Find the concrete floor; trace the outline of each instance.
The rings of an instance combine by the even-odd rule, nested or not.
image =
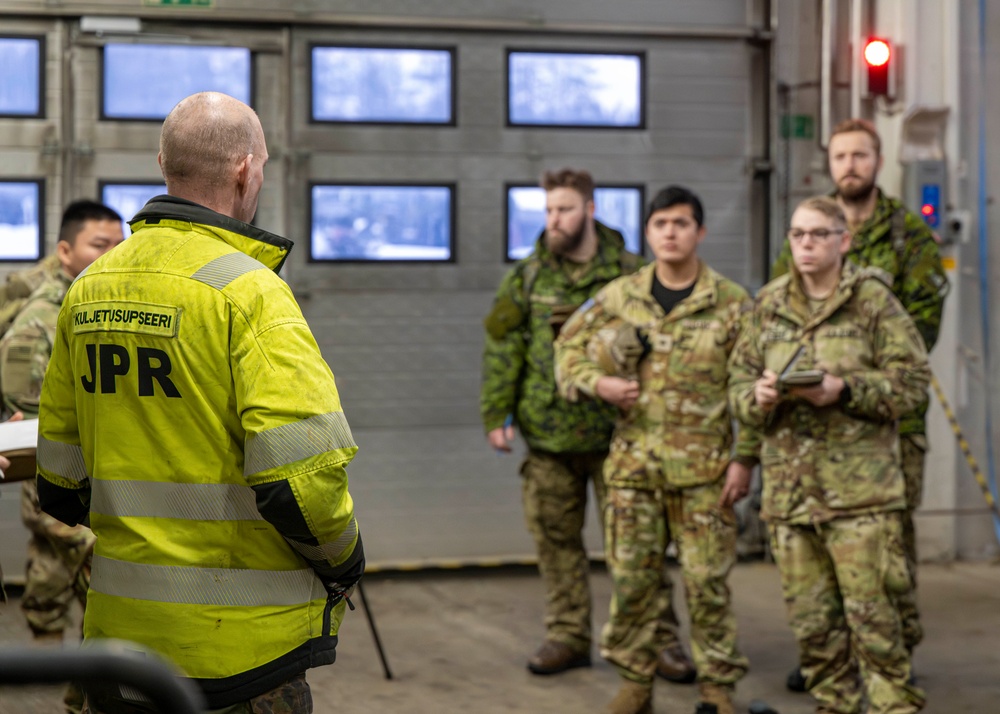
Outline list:
[[[317,714],[453,713],[471,712],[488,714],[506,712],[569,714],[599,711],[617,689],[617,674],[595,654],[595,666],[549,677],[532,676],[524,667],[527,655],[539,644],[542,633],[542,588],[537,574],[528,567],[449,572],[372,574],[366,578],[365,591],[394,677],[386,681],[362,606],[348,616],[342,629],[338,663],[309,672]],[[920,596],[927,636],[915,655],[918,680],[930,699],[926,713],[997,714],[1000,710],[1000,565],[983,563],[922,566]],[[766,563],[742,563],[731,576],[743,650],[751,659],[751,671],[737,688],[737,710],[745,713],[752,699],[765,700],[782,714],[809,714],[814,708],[808,695],[795,695],[784,690],[784,677],[796,661],[795,645],[786,624],[776,568]],[[35,687],[0,689],[0,714],[59,713],[60,691]],[[697,701],[696,688],[657,682],[654,709],[659,714],[692,714]],[[15,601],[0,609],[0,646],[32,644]],[[595,629],[605,620],[610,584],[604,570],[595,567],[592,579],[596,603]]]

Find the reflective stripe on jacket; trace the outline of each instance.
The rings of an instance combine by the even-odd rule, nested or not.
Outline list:
[[[291,247],[291,242],[181,199],[163,196],[154,199],[132,220],[132,237],[97,261],[74,282],[65,299],[41,401],[38,458],[40,496],[44,508],[58,517],[68,517],[60,494],[74,491],[89,502],[90,524],[98,538],[85,620],[85,637],[130,639],[165,655],[202,686],[213,709],[250,698],[311,666],[332,662],[344,604],[328,593],[340,578],[354,582],[363,566],[363,553],[344,468],[357,451],[331,373],[287,285],[275,274]]]

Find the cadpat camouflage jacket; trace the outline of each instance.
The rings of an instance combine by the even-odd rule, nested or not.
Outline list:
[[[761,518],[799,524],[824,522],[834,518],[905,508],[904,485],[900,464],[896,421],[923,400],[930,376],[925,348],[912,320],[887,287],[888,276],[873,268],[861,269],[845,261],[840,282],[833,295],[812,315],[808,300],[794,272],[770,282],[758,294],[753,312],[738,340],[730,361],[730,402],[739,421],[762,432],[763,499]],[[818,409],[802,399],[786,398],[768,415],[756,405],[753,387],[766,367],[780,375],[794,360],[793,371],[818,369],[843,378],[849,390],[849,400]]]
[[[515,423],[530,448],[556,453],[576,453],[600,451],[608,449],[616,408],[602,402],[590,400],[570,404],[557,395],[553,367],[553,343],[558,330],[571,313],[610,281],[638,267],[642,258],[626,252],[621,234],[597,222],[598,252],[583,274],[571,280],[560,259],[547,250],[541,236],[532,254],[515,264],[501,282],[491,311],[485,320],[486,336],[482,363],[481,414],[486,433],[503,426],[508,415],[514,415]]]
[[[929,353],[938,339],[945,298],[950,287],[942,263],[939,248],[932,231],[920,217],[907,209],[900,201],[889,197],[878,188],[878,200],[873,215],[853,233],[852,247],[846,256],[861,267],[873,266],[886,271],[892,278],[892,291],[913,319]],[[900,434],[925,433],[926,398],[918,408],[900,421]],[[788,273],[792,264],[790,247],[786,238],[782,250],[772,268],[772,279]]]
[[[56,332],[59,312],[71,280],[60,268],[46,277],[21,308],[10,327],[0,340],[0,388],[3,398],[4,408],[7,412],[22,411],[26,418],[37,417],[43,378],[50,358]]]
[[[733,425],[727,403],[727,360],[736,340],[741,320],[752,305],[747,291],[702,263],[691,295],[666,314],[652,293],[654,265],[648,265],[633,275],[616,280],[598,293],[594,300],[575,313],[561,333],[556,346],[556,369],[561,394],[571,399],[581,393],[595,399],[597,380],[606,373],[588,355],[588,346],[601,329],[617,318],[640,329],[651,349],[637,367],[641,390],[637,405],[619,417],[613,436],[607,480],[609,486],[628,488],[682,488],[714,482],[723,475],[733,456]],[[757,445],[747,430],[741,430],[736,455],[755,458]]]

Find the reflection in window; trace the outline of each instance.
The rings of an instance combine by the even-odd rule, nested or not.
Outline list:
[[[642,97],[642,60],[640,55],[587,54],[511,51],[508,56],[508,123],[516,125],[639,127],[643,126]]]
[[[377,261],[450,261],[452,257],[452,186],[313,185],[311,195],[312,206],[310,259],[316,260]]]
[[[447,50],[344,47],[313,47],[312,52],[312,119],[319,121],[349,122],[449,124],[453,122],[452,95],[452,52]]]
[[[42,228],[40,210],[42,195],[42,181],[0,181],[0,261],[33,261],[41,258]]]
[[[103,117],[113,119],[163,119],[180,100],[191,94],[203,91],[218,91],[234,97],[247,104],[251,104],[251,53],[247,48],[128,44],[108,44],[104,46],[103,101]]]
[[[42,41],[37,38],[9,37],[0,37],[0,116],[42,117],[40,57]]]
[[[167,193],[165,184],[156,184],[106,183],[101,186],[102,202],[115,210],[121,215],[125,222],[124,229],[126,237],[130,234],[128,223],[132,218],[146,203],[150,198]]]
[[[536,186],[509,187],[507,199],[508,205],[507,260],[515,260],[528,256],[545,227],[545,190]],[[641,253],[643,189],[636,187],[597,187],[595,191],[595,219],[600,222],[621,232],[625,239],[626,249],[636,253]]]

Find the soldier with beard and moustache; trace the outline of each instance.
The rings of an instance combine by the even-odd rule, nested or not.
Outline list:
[[[944,302],[949,286],[934,233],[918,215],[910,211],[899,201],[886,195],[875,183],[883,164],[880,138],[872,122],[860,119],[849,119],[833,127],[828,146],[829,171],[836,188],[832,195],[844,212],[852,241],[846,257],[859,266],[881,268],[891,276],[891,289],[913,320],[929,353],[938,337]],[[899,427],[901,460],[906,489],[906,509],[903,514],[903,535],[911,588],[894,600],[902,622],[905,647],[911,652],[923,637],[915,595],[917,554],[913,514],[922,500],[924,459],[927,448],[925,420],[928,402],[926,397],[917,408],[901,418]],[[789,272],[792,260],[790,245],[787,239],[772,269],[772,279]],[[804,692],[807,684],[797,668],[788,677],[788,689]]]
[[[545,641],[527,662],[533,674],[548,675],[591,664],[591,602],[588,578],[588,560],[582,537],[586,510],[588,481],[593,482],[599,513],[604,512],[605,498],[603,471],[618,408],[601,400],[565,401],[558,396],[554,372],[554,341],[569,316],[608,283],[639,268],[643,259],[626,251],[622,234],[594,219],[594,181],[589,172],[567,168],[544,173],[541,184],[546,193],[546,226],[531,254],[514,265],[501,282],[492,309],[484,321],[486,332],[482,369],[481,413],[488,442],[498,453],[510,453],[516,426],[529,450],[520,469],[525,520],[536,544],[540,570],[546,588]],[[663,573],[660,642],[667,643],[657,659],[657,674],[671,682],[693,683],[696,671],[677,638],[677,621],[671,605],[670,579]]]

